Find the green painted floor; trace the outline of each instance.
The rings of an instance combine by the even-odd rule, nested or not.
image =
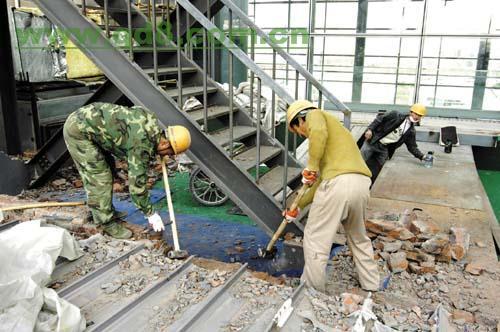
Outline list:
[[[479,175],[487,194],[493,209],[498,221],[500,222],[500,171],[478,170]]]
[[[216,220],[221,220],[234,222],[244,224],[255,224],[246,216],[230,214],[227,211],[235,206],[230,200],[221,206],[215,207],[204,206],[196,202],[192,197],[189,187],[189,173],[176,173],[174,177],[169,177],[170,188],[173,193],[173,205],[176,214],[185,214],[202,216]],[[157,205],[157,209],[166,210],[166,200],[162,199]],[[155,184],[154,188],[163,189],[163,181],[160,181]]]

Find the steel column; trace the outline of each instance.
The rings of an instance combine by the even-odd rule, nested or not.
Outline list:
[[[3,72],[0,76],[0,149],[10,154],[17,154],[21,152],[19,132],[17,122],[17,103],[16,88],[10,34],[8,13],[8,9],[6,1],[0,1],[0,64],[2,64]]]
[[[313,74],[314,72],[314,35],[313,37],[315,26],[316,2],[316,0],[309,0],[309,23],[308,28],[309,38],[308,42],[307,61],[307,71]],[[306,99],[311,101],[312,95],[312,84],[306,80],[306,85],[305,83],[306,91]]]
[[[363,37],[357,37],[356,40],[355,53],[353,73],[352,100],[353,102],[357,102],[361,101],[364,65],[365,49],[365,45],[366,39]],[[366,33],[367,22],[368,6],[368,0],[358,0],[358,7],[357,24],[356,33]]]
[[[424,0],[423,9],[422,22],[421,31],[421,35],[419,48],[419,52],[417,68],[415,79],[415,88],[413,102],[417,103],[419,99],[419,92],[421,77],[422,68],[422,64],[424,48],[424,43],[425,39],[424,37],[426,28],[427,12],[427,0]]]
[[[488,76],[488,70],[490,55],[490,39],[481,40],[478,53],[474,85],[472,102],[471,109],[481,110],[483,105],[486,81]]]

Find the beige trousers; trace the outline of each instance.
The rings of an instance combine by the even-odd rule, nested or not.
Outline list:
[[[342,174],[333,179],[322,181],[317,190],[312,203],[304,233],[304,239],[303,243],[305,263],[302,279],[305,284],[325,293],[326,287],[326,267],[335,235],[341,222],[346,232],[347,242],[352,253],[361,286],[364,290],[377,290],[379,286],[379,276],[371,242],[367,235],[364,222],[365,218],[365,212],[369,197],[370,178],[360,174]]]

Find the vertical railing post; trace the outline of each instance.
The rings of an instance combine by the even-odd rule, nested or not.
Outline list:
[[[104,11],[105,27],[106,37],[108,38],[110,37],[109,22],[108,2],[108,1],[109,0],[104,0]]]
[[[319,95],[318,96],[318,108],[322,109],[322,100],[323,96],[322,95],[322,91],[320,90],[318,90]]]
[[[83,16],[86,16],[86,0],[82,0],[82,12]],[[18,7],[17,5],[16,7]]]
[[[276,94],[274,90],[272,91],[271,106],[271,135],[274,139],[276,135],[275,130],[275,112]],[[272,74],[272,78],[274,82],[276,78],[276,52],[277,51],[273,50],[273,55]]]
[[[202,53],[203,61],[202,59],[203,65],[203,110],[204,118],[203,116],[204,125],[204,129],[205,133],[209,133],[208,126],[208,110],[207,81],[207,33],[206,29],[202,28],[203,32],[203,48]]]
[[[127,1],[127,16],[129,40],[129,57],[132,62],[134,59],[134,53],[133,42],[134,42],[133,35],[132,22],[132,18],[131,9],[132,11],[131,5],[131,1]]]
[[[180,109],[182,110],[183,105],[182,90],[182,76],[181,53],[181,49],[182,39],[180,31],[180,5],[176,2],[176,23],[177,45],[177,66],[178,76],[177,80],[178,90],[178,95],[177,102]]]
[[[229,152],[230,158],[233,158],[233,142],[234,136],[233,129],[234,131],[233,122],[233,65],[233,59],[232,52],[228,51],[228,67],[229,65],[228,73],[229,77],[228,81],[229,89],[229,119],[230,123],[229,124],[229,133],[230,137],[229,144],[230,144],[229,148]],[[229,10],[229,37],[232,41],[232,10]]]
[[[253,71],[251,71],[250,76],[250,115],[253,120],[254,108],[254,93],[253,95],[254,85],[255,75]],[[255,35],[253,29],[251,32],[251,60],[254,61],[255,59]]]
[[[210,75],[212,74],[211,68],[210,63],[211,65],[211,38],[208,39],[207,48],[208,46],[207,53],[207,63],[208,65],[207,70],[207,74]],[[207,0],[207,16],[208,20],[211,20],[211,13],[210,0]]]
[[[296,71],[295,84],[295,100],[298,100],[299,94],[299,73],[300,72]],[[296,157],[297,143],[297,136],[294,132],[293,139],[293,156]]]
[[[152,0],[152,24],[153,52],[153,63],[154,79],[155,85],[158,85],[158,64],[157,43],[157,31],[156,10],[156,0]]]
[[[167,28],[170,29],[171,32],[173,29],[171,25],[170,14],[170,0],[167,0],[167,14],[166,16]]]
[[[260,122],[261,106],[261,80],[258,76],[257,79],[257,118],[256,147],[256,168],[255,173],[256,171],[255,177],[256,181],[259,181],[260,175],[260,146],[261,126]]]
[[[282,201],[282,209],[286,209],[287,190],[288,184],[288,161],[289,137],[288,128],[285,128],[284,134],[285,132],[284,145],[285,146],[284,153],[284,164],[283,181],[283,185],[282,194],[283,192]]]

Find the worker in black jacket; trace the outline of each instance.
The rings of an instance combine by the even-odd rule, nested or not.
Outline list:
[[[400,147],[403,143],[407,146],[408,151],[420,160],[424,160],[425,156],[418,148],[416,141],[416,135],[415,124],[420,122],[421,118],[426,115],[426,106],[417,103],[411,106],[409,114],[402,114],[396,111],[392,111],[376,117],[370,125],[365,133],[365,141],[361,149],[362,156],[372,172],[372,181],[374,181],[380,170],[387,159],[391,158],[396,149]]]

